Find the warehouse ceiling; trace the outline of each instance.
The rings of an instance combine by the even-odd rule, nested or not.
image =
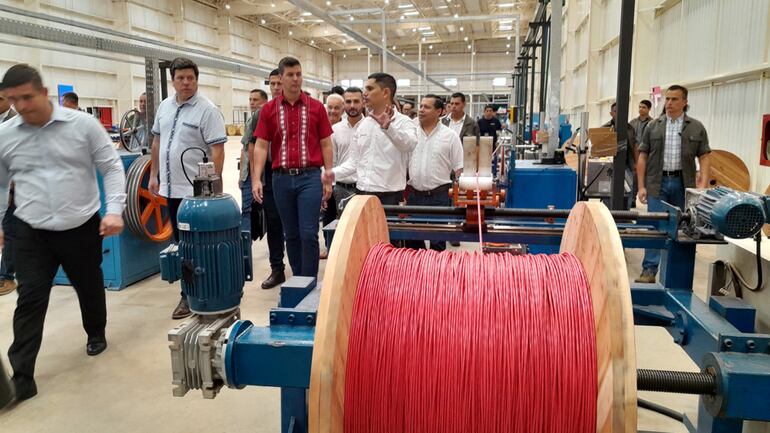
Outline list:
[[[520,16],[520,35],[524,37],[537,5],[538,0],[389,0],[367,1],[333,0],[218,0],[216,5],[231,15],[242,17],[286,36],[336,54],[352,52],[368,48],[357,37],[351,37],[351,33],[356,33],[378,45],[382,44],[382,9],[385,13],[387,47],[396,55],[417,53],[419,43],[423,43],[423,50],[446,53],[479,52],[500,52],[513,51],[516,25],[513,16]]]

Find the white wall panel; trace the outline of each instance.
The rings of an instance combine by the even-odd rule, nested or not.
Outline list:
[[[218,48],[218,35],[216,30],[207,26],[202,25],[195,22],[185,22],[184,27],[185,35],[185,39],[189,42],[205,46],[211,48]]]
[[[681,79],[686,80],[698,78],[713,74],[717,50],[715,49],[717,40],[718,19],[717,12],[721,0],[699,0],[695,1],[683,1],[682,6],[682,17],[684,30],[683,35]]]
[[[600,81],[599,93],[600,99],[614,98],[617,90],[617,75],[619,48],[619,45],[614,45],[601,55],[601,63],[599,71],[601,77],[603,77]]]
[[[599,41],[603,44],[609,41],[618,35],[619,35],[620,25],[620,18],[621,0],[604,0],[604,6],[601,10],[603,14],[601,21],[602,23]]]
[[[191,0],[186,0],[184,3],[184,16],[185,20],[197,23],[215,28],[217,25],[217,13],[216,9],[210,7]]]
[[[718,67],[718,72],[724,72],[740,70],[763,63],[763,58],[767,50],[768,12],[770,1],[766,0],[722,0],[718,2],[721,6],[719,13],[722,21],[720,25],[720,37],[718,43],[719,60]]]
[[[653,84],[669,83],[681,79],[680,73],[682,40],[682,28],[681,24],[682,4],[678,3],[657,19],[658,27],[656,45],[658,58],[655,59],[657,75]]]
[[[83,16],[80,18],[99,18],[108,21],[112,19],[112,2],[108,1],[92,0],[49,0],[47,1],[41,1],[41,6],[50,6],[55,9],[61,9],[74,12]]]
[[[173,18],[170,14],[137,4],[128,4],[129,17],[132,27],[146,30],[153,33],[166,35],[169,39],[173,39],[173,35],[175,31],[175,26]]]

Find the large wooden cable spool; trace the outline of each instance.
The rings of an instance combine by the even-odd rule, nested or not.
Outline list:
[[[137,158],[129,167],[126,174],[127,203],[124,214],[127,226],[132,233],[141,238],[160,243],[169,240],[173,234],[167,200],[163,197],[157,196],[151,193],[148,188],[151,166],[151,159],[149,155],[144,155]]]
[[[722,150],[713,150],[710,154],[711,165],[708,183],[709,187],[724,186],[735,190],[747,192],[751,186],[749,170],[743,161],[736,155],[728,151]]]
[[[581,262],[589,282],[594,313],[597,357],[597,433],[630,433],[636,431],[636,367],[632,304],[623,249],[614,220],[605,206],[599,203],[578,202],[567,220],[560,251],[572,253]],[[337,227],[323,282],[317,319],[308,402],[309,418],[309,432],[314,433],[342,433],[343,428],[348,339],[355,296],[364,261],[372,247],[382,242],[389,242],[388,231],[385,215],[378,199],[372,196],[356,196],[349,202]]]

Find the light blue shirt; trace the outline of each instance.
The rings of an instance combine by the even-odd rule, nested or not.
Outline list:
[[[51,118],[42,128],[25,123],[21,115],[15,117],[0,125],[0,220],[5,213],[7,206],[9,180],[14,179],[15,216],[36,229],[60,231],[76,228],[88,221],[100,209],[100,196],[96,173],[97,169],[103,176],[107,214],[122,215],[126,198],[124,169],[118,153],[103,126],[91,114],[54,106]]]
[[[211,146],[224,144],[227,140],[223,117],[219,109],[198,91],[189,99],[180,105],[175,94],[162,101],[157,110],[152,132],[153,136],[158,136],[160,141],[159,156],[160,195],[169,198],[182,198],[193,194],[193,187],[187,177],[191,180],[198,174],[198,163],[202,161],[203,153],[199,150],[190,150],[184,154],[184,165],[181,160],[182,153],[191,148],[200,148],[211,159]]]

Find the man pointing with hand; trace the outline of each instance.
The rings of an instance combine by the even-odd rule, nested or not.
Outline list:
[[[318,210],[328,199],[332,192],[331,182],[321,182],[322,169],[329,171],[332,167],[332,129],[323,104],[302,92],[302,70],[299,60],[286,56],[278,63],[282,86],[282,93],[263,106],[255,133],[256,140],[253,170],[252,187],[255,200],[262,204],[263,198],[262,174],[270,143],[273,173],[272,183],[276,204],[282,221],[288,256],[293,275],[300,276],[317,277],[320,251],[318,237],[319,225]]]

